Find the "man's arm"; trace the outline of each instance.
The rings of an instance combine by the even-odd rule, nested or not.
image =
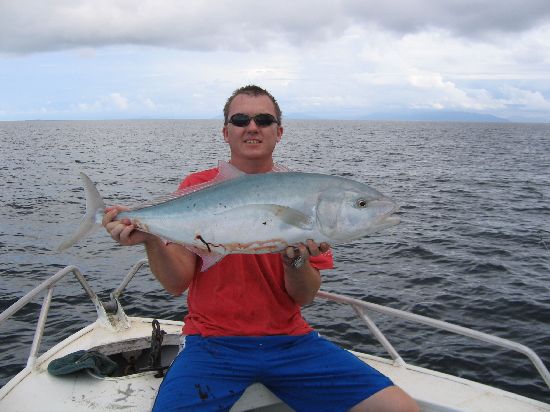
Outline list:
[[[175,296],[181,295],[188,287],[194,275],[196,264],[196,256],[182,245],[171,243],[166,244],[163,240],[156,236],[148,233],[137,230],[128,219],[119,220],[115,220],[117,214],[126,208],[119,206],[107,208],[102,223],[112,238],[120,244],[126,246],[134,245],[142,243],[145,247],[149,261],[149,264],[152,272],[164,288],[171,294]]]
[[[310,264],[309,257],[316,256],[327,251],[331,247],[325,243],[318,245],[310,239],[304,244],[299,244],[296,248],[290,247],[286,249],[282,252],[283,264],[285,272],[285,287],[287,292],[296,303],[302,306],[311,303],[314,299],[321,285],[321,279],[320,272]],[[297,258],[303,258],[303,264],[297,268],[295,264]]]

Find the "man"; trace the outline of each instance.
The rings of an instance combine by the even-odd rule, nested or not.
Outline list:
[[[328,244],[318,244],[311,240],[287,249],[279,254],[243,255],[228,255],[215,265],[201,272],[202,259],[181,245],[167,242],[155,236],[139,231],[127,220],[117,221],[116,214],[124,208],[117,206],[106,209],[103,224],[112,237],[123,246],[144,243],[153,273],[167,291],[178,297],[188,288],[188,310],[183,331],[185,338],[182,350],[171,366],[159,390],[154,411],[190,410],[205,411],[229,410],[248,386],[260,381],[296,411],[418,411],[415,401],[388,379],[346,351],[321,338],[302,317],[299,307],[312,302],[321,284],[320,270],[333,267]],[[274,170],[273,151],[282,138],[281,111],[275,99],[267,91],[256,86],[246,86],[235,91],[224,107],[223,137],[230,149],[230,164],[244,173],[266,173]],[[181,188],[209,181],[217,175],[217,168],[189,175],[181,184]]]

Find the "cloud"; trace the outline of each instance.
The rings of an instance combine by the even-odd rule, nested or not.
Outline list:
[[[76,112],[85,113],[100,113],[109,111],[138,113],[142,111],[155,111],[158,107],[150,97],[138,96],[131,98],[127,97],[118,92],[114,92],[101,97],[96,100],[88,102],[80,102],[75,104],[73,108]]]
[[[536,110],[548,113],[550,110],[550,100],[545,98],[539,91],[527,90],[509,86],[504,86],[502,90],[504,96],[503,100],[507,105],[514,106],[528,107],[532,110]]]
[[[120,94],[121,93],[111,93],[109,96],[110,100],[118,110],[124,110],[128,109],[129,105],[128,99]]]
[[[434,28],[444,29],[467,38],[472,38],[492,32],[516,32],[528,30],[548,20],[550,16],[550,3],[545,0],[451,0],[447,1],[427,0],[421,0],[411,1],[403,0],[379,2],[356,0],[352,2],[346,2],[342,4],[351,4],[347,8],[350,16],[355,20],[364,24],[373,23],[382,28],[405,34],[418,32]]]
[[[358,116],[387,109],[430,108],[484,112],[505,117],[530,113],[548,122],[547,106],[550,99],[550,1],[413,0],[399,1],[344,0],[333,2],[286,0],[261,6],[251,0],[220,1],[192,0],[135,1],[123,0],[51,0],[47,2],[24,0],[0,0],[0,99],[1,119],[43,117],[39,109],[44,106],[52,117],[194,117],[211,118],[217,116],[227,97],[235,88],[248,83],[256,83],[271,90],[282,104],[286,113],[305,113],[321,117]]]
[[[428,107],[439,109],[464,109],[468,110],[481,111],[489,109],[502,109],[505,105],[500,101],[492,97],[488,91],[483,89],[463,89],[459,87],[454,83],[450,81],[445,81],[439,73],[414,73],[409,76],[409,84],[416,88],[422,89],[422,103],[418,103],[414,106],[423,108]]]
[[[0,52],[23,53],[126,44],[170,47],[189,50],[255,50],[283,42],[292,45],[319,43],[344,35],[351,26],[374,27],[401,35],[436,28],[440,28],[467,38],[485,37],[499,33],[512,33],[530,30],[548,21],[550,14],[550,3],[546,0],[516,0],[500,1],[456,0],[452,1],[426,0],[401,1],[351,0],[336,2],[315,2],[307,0],[284,0],[259,7],[257,2],[252,0],[231,1],[167,0],[160,2],[152,0],[133,1],[127,0],[3,0],[0,4]]]
[[[144,107],[150,110],[155,110],[157,107],[153,100],[147,97],[140,97],[139,101]]]

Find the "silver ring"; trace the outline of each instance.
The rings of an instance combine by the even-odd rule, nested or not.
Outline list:
[[[304,257],[300,255],[299,257],[295,258],[292,262],[293,267],[297,269],[301,268],[304,265],[305,261]]]

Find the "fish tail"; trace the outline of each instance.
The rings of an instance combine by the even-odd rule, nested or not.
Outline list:
[[[57,247],[57,251],[62,251],[68,248],[84,238],[100,226],[100,225],[96,218],[101,211],[102,214],[105,207],[105,205],[103,200],[95,185],[87,175],[81,172],[79,177],[82,179],[86,198],[86,211],[76,232],[71,237],[66,239]]]

